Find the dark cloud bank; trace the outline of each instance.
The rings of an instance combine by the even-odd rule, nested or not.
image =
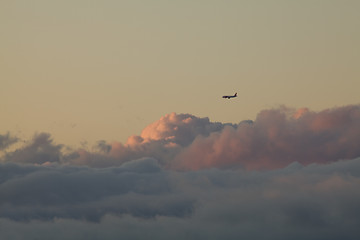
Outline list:
[[[360,239],[360,203],[360,106],[347,106],[316,112],[306,109],[292,110],[284,107],[260,112],[254,121],[244,121],[237,124],[226,124],[210,122],[208,118],[200,118],[187,114],[170,114],[147,126],[139,136],[131,136],[125,144],[99,141],[92,151],[81,149],[69,151],[65,146],[54,143],[49,134],[42,133],[35,135],[32,141],[19,149],[10,151],[9,146],[18,140],[9,134],[0,136],[0,145],[3,152],[0,165],[0,239],[211,239]]]

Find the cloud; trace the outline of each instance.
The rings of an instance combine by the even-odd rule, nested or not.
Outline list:
[[[219,131],[223,128],[223,124],[219,123],[214,123],[210,122],[208,118],[199,118],[189,114],[180,114],[172,113],[166,115],[159,120],[147,126],[142,132],[138,139],[142,142],[158,141],[160,140],[165,141],[169,141],[173,143],[178,144],[182,146],[187,146],[199,135],[203,136],[207,136],[213,132]],[[131,145],[131,141],[127,143]]]
[[[101,140],[96,143],[98,144],[94,146],[95,150],[99,150],[101,152],[105,153],[109,153],[111,150],[112,146],[106,143],[106,141],[102,140]]]
[[[360,106],[345,106],[316,112],[304,108],[299,110],[283,107],[261,111],[254,121],[247,120],[236,124],[213,123],[207,118],[201,118],[188,114],[168,114],[145,128],[140,135],[131,136],[126,143],[100,141],[90,150],[78,149],[72,150],[64,145],[55,143],[48,133],[35,134],[31,141],[11,152],[8,146],[19,140],[7,134],[0,137],[1,145],[5,151],[0,162],[0,239],[10,239],[73,239],[112,239],[116,238],[137,239],[150,238],[163,239],[223,239],[358,239],[360,232],[358,228],[360,212],[359,203],[360,171]]]
[[[4,134],[6,135],[0,135],[0,151],[3,150],[5,150],[7,148],[11,145],[17,142],[18,140],[18,138],[12,136],[11,137],[9,133]]]
[[[41,164],[51,163],[56,162],[60,162],[60,156],[62,155],[61,150],[63,146],[59,144],[54,144],[51,138],[50,134],[46,133],[35,134],[29,144],[22,148],[16,150],[7,154],[6,155],[4,161],[14,162],[18,163]]]
[[[126,162],[145,157],[151,157],[156,159],[164,166],[171,165],[171,162],[177,154],[194,141],[197,137],[201,136],[208,137],[211,133],[221,131],[226,126],[234,126],[236,125],[210,122],[209,118],[201,118],[188,114],[178,114],[173,113],[163,116],[158,120],[144,128],[140,135],[136,135],[130,136],[125,144],[117,142],[107,143],[100,140],[94,149],[101,150],[97,152],[90,152],[83,149],[78,150],[74,158],[68,159],[72,164],[79,165],[85,165],[93,167],[104,167],[119,166]]]
[[[8,163],[0,165],[0,172],[3,173],[0,186],[0,218],[6,218],[16,221],[27,221],[33,219],[46,221],[56,218],[85,219],[89,221],[98,221],[105,215],[109,213],[117,215],[128,214],[145,218],[153,217],[157,215],[172,216],[182,216],[191,212],[193,201],[180,197],[175,197],[171,190],[171,186],[165,173],[161,170],[153,159],[141,159],[116,168],[99,169],[93,168],[55,165],[50,167],[21,165]]]
[[[360,210],[358,204],[360,196],[357,190],[360,186],[360,158],[323,165],[313,164],[305,167],[297,164],[281,169],[265,171],[254,171],[211,169],[199,171],[179,172],[163,169],[156,160],[148,158],[127,163],[122,166],[102,169],[79,166],[63,166],[59,165],[47,166],[6,163],[0,164],[1,177],[0,190],[0,238],[25,239],[47,239],[51,233],[54,239],[97,239],[110,239],[122,237],[128,239],[143,239],[149,237],[159,239],[197,239],[201,238],[218,239],[222,237],[228,239],[250,238],[285,239],[357,239],[360,233],[358,229]]]
[[[188,114],[168,114],[144,129],[140,135],[131,136],[126,143],[99,141],[91,150],[77,149],[71,150],[63,145],[55,143],[48,133],[36,134],[30,142],[13,151],[6,151],[0,161],[0,239],[112,239],[116,238],[135,239],[153,238],[158,239],[300,239],[358,239],[360,232],[358,228],[360,212],[358,190],[360,186],[360,151],[358,147],[360,132],[360,106],[346,106],[316,112],[306,109],[291,109],[283,107],[261,111],[254,121],[243,121],[237,124],[214,123],[207,118],[201,118]]]
[[[357,144],[360,140],[360,106],[346,106],[337,108],[324,110],[320,112],[314,112],[302,109],[295,111],[291,109],[283,108],[260,111],[254,123],[242,123],[236,126],[226,126],[221,131],[212,133],[207,137],[199,136],[176,156],[173,164],[175,168],[192,170],[215,167],[220,168],[242,167],[248,169],[272,169],[285,167],[293,162],[298,162],[305,165],[313,163],[327,163],[343,159],[349,159],[360,156],[360,149]]]
[[[261,111],[254,121],[247,120],[236,124],[228,124],[212,122],[207,118],[201,118],[188,114],[168,114],[146,127],[140,134],[129,137],[126,143],[99,141],[91,150],[79,149],[64,155],[62,145],[53,143],[50,135],[45,133],[37,134],[30,143],[13,152],[8,152],[3,159],[8,162],[39,164],[48,164],[55,163],[102,168],[120,166],[125,163],[142,158],[155,158],[163,168],[179,170],[197,170],[211,168],[229,169],[238,168],[253,170],[275,169],[285,167],[294,162],[306,165],[313,163],[329,163],[343,159],[351,159],[360,156],[360,149],[357,144],[360,140],[360,105],[351,105],[316,112],[303,108],[297,110],[283,107]]]

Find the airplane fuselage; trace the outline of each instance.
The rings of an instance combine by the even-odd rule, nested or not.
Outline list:
[[[222,96],[222,98],[229,99],[237,97],[237,93],[233,94],[235,95],[228,95]]]

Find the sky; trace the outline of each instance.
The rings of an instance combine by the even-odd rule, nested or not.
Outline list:
[[[360,106],[358,90],[360,86],[360,1],[260,1],[186,1],[145,0],[121,1],[90,1],[1,0],[0,5],[0,107],[1,113],[0,136],[0,239],[142,239],[149,238],[164,239],[359,239],[360,201]],[[229,100],[220,97],[236,93],[239,97]]]
[[[245,119],[253,120],[262,109],[284,105],[297,108],[306,107],[316,110],[358,103],[360,48],[359,13],[360,3],[356,1],[143,1],[47,1],[37,0],[31,1],[1,0],[0,25],[2,31],[0,43],[1,79],[0,106],[3,114],[0,132],[12,131],[28,139],[36,132],[51,132],[56,141],[76,145],[87,140],[92,143],[101,140],[125,142],[130,135],[137,134],[150,123],[171,112],[193,114],[216,121],[235,123]],[[237,92],[239,96],[238,101],[227,102],[219,97]]]

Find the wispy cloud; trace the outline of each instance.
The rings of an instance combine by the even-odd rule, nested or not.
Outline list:
[[[18,138],[11,136],[10,133],[7,133],[3,135],[0,135],[0,151],[5,149],[9,147],[11,145],[17,142],[18,140]]]
[[[5,161],[8,162],[20,163],[39,164],[44,164],[49,163],[60,162],[62,153],[61,152],[62,145],[54,144],[51,138],[50,134],[44,133],[35,134],[32,140],[28,144],[21,148],[9,153],[5,156]]]

